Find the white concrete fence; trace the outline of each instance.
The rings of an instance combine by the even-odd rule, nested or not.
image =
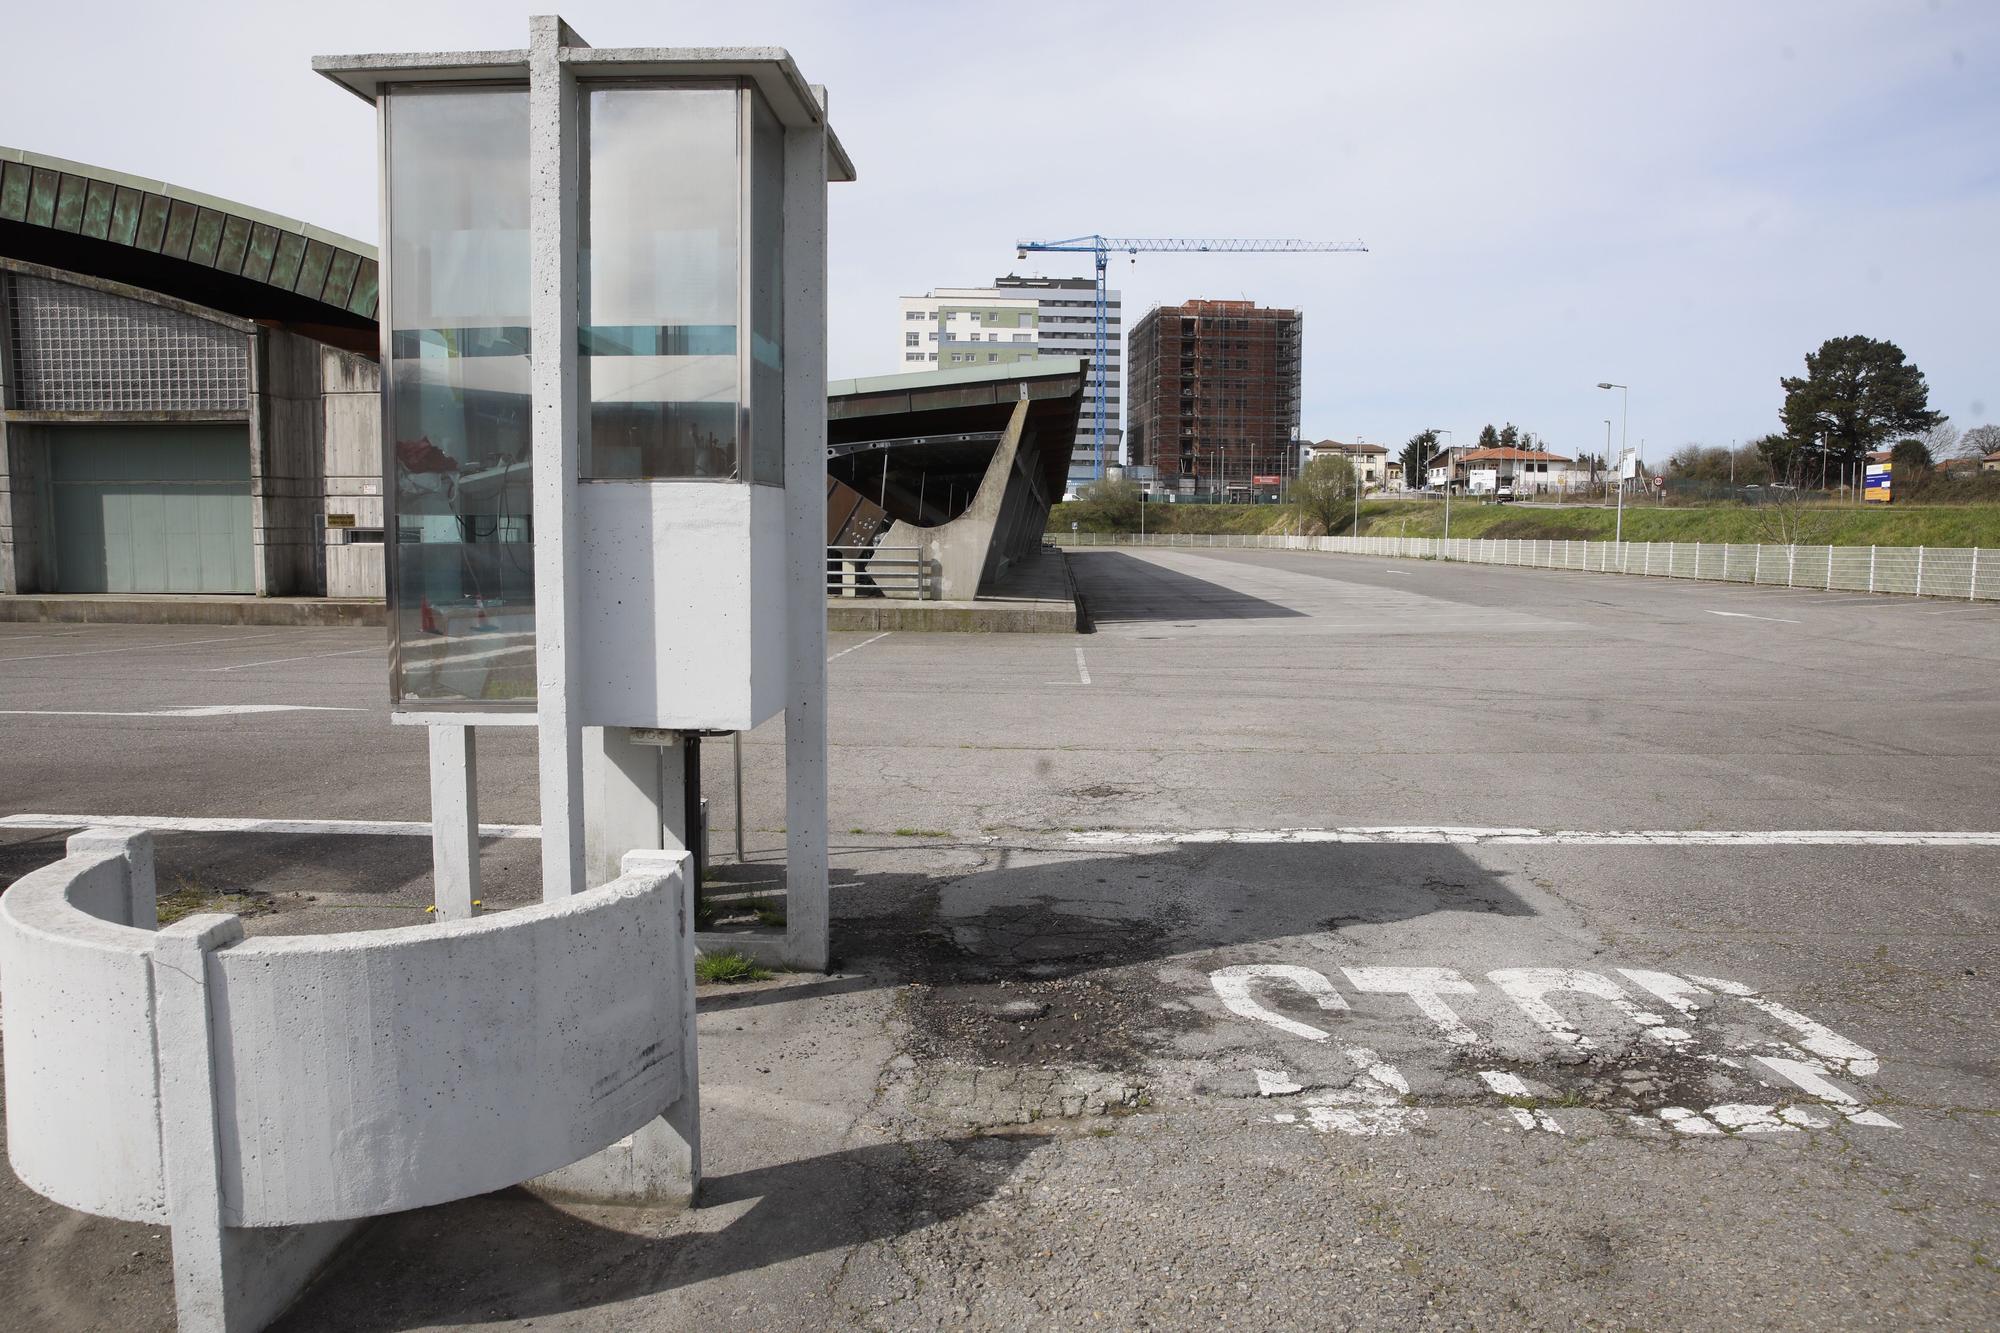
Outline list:
[[[1053,533],[1047,539],[1064,547],[1139,546],[1168,549],[1254,549],[1297,550],[1730,582],[1800,588],[1913,595],[1971,600],[2000,600],[2000,551],[1972,548],[1789,545],[1686,542],[1602,542],[1523,539],[1460,539],[1239,535]]]
[[[635,1170],[630,1142],[683,1115],[696,1093],[691,883],[686,852],[632,852],[614,882],[562,900],[464,920],[357,933],[246,939],[235,915],[198,915],[156,930],[152,843],[145,832],[89,830],[69,839],[66,859],[22,877],[0,899],[0,984],[9,1158],[20,1180],[52,1200],[92,1214],[171,1227],[181,1329],[258,1329],[283,1309],[357,1225],[357,1220],[472,1196],[539,1178],[554,1192],[597,1193],[608,1175]],[[691,1189],[692,1157],[668,1189]]]

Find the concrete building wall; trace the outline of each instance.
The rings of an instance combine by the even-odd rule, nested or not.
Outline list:
[[[264,329],[256,336],[257,364],[251,401],[253,540],[257,561],[257,591],[270,596],[317,595],[324,586],[319,567],[320,496],[323,461],[320,360],[317,343],[284,330]]]
[[[50,497],[48,493],[48,441],[31,422],[9,422],[7,409],[15,404],[8,378],[12,372],[12,357],[8,352],[8,274],[0,271],[0,592],[32,592],[54,585],[54,547],[50,541]]]
[[[59,586],[52,452],[74,427],[124,427],[140,438],[149,432],[241,423],[249,438],[251,590],[262,596],[383,596],[379,371],[373,358],[322,344],[314,339],[85,275],[6,260],[0,267],[0,593],[54,592]],[[36,339],[25,356],[14,356],[10,342],[31,325]],[[326,524],[329,511],[345,516],[338,527]]]
[[[380,599],[386,595],[385,543],[395,538],[384,531],[383,450],[379,364],[375,360],[331,347],[319,346],[324,480],[323,564],[327,597]]]

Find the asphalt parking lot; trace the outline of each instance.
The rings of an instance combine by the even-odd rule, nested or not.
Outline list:
[[[830,648],[836,972],[706,997],[701,1022],[708,1187],[703,1207],[674,1217],[553,1207],[514,1192],[385,1221],[292,1312],[286,1328],[855,1326],[1978,1327],[1996,1323],[1996,877],[2000,863],[2000,607],[1298,553],[1089,550],[1073,554],[1098,626],[1091,636],[834,635]],[[0,881],[57,855],[65,826],[113,815],[157,823],[163,883],[268,894],[258,931],[406,923],[427,899],[427,842],[390,827],[313,828],[324,821],[421,821],[428,815],[422,735],[388,725],[378,631],[0,625]],[[67,1216],[7,1177],[0,1185],[0,1274],[26,1327],[170,1327],[170,1278],[157,1232]],[[745,740],[749,870],[782,857],[781,734],[770,725]],[[532,748],[503,734],[481,753],[482,818],[498,825],[535,821]],[[532,838],[489,842],[487,900],[498,907],[535,897]],[[716,829],[731,827],[726,745],[705,754]]]

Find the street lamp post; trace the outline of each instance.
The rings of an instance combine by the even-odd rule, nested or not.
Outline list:
[[[1602,390],[1618,389],[1621,393],[1620,456],[1617,475],[1619,498],[1614,542],[1622,542],[1622,506],[1624,490],[1623,483],[1623,471],[1626,461],[1629,418],[1629,389],[1626,385],[1600,381],[1597,386]]]
[[[1354,521],[1349,536],[1359,536],[1359,528],[1361,493],[1361,481],[1357,462],[1350,461],[1350,474],[1355,486],[1355,510]]]
[[[1444,454],[1446,475],[1444,481],[1444,540],[1449,541],[1450,511],[1450,504],[1453,476],[1453,468],[1450,447],[1447,443]],[[1453,433],[1447,428],[1432,428],[1431,434],[1449,437]]]
[[[1610,419],[1603,419],[1606,427],[1606,445],[1604,456],[1607,463],[1607,475],[1609,475],[1608,462],[1611,445],[1611,429],[1612,423]],[[1622,491],[1621,493],[1621,516],[1622,514]]]

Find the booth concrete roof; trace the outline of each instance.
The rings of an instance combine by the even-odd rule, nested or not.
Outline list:
[[[754,83],[782,124],[795,128],[825,122],[820,99],[825,91],[807,83],[785,49],[774,47],[600,48],[581,45],[560,47],[560,59],[583,78],[745,78]],[[373,104],[387,84],[524,80],[529,56],[526,49],[492,51],[389,53],[314,57],[312,69]],[[855,181],[854,165],[828,124],[828,180]]]

